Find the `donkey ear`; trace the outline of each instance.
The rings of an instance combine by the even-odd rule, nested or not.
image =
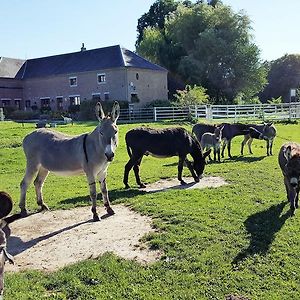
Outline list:
[[[287,161],[289,161],[292,157],[292,152],[291,154],[292,150],[290,145],[284,149],[283,153]]]
[[[120,107],[118,102],[116,101],[115,101],[112,109],[111,118],[113,122],[116,122],[120,115]]]
[[[103,118],[104,120],[105,116],[104,112],[102,108],[102,106],[100,102],[98,102],[95,107],[95,112],[96,116],[99,121],[100,122]]]

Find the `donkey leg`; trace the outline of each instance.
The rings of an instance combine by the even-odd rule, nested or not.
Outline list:
[[[103,202],[108,214],[109,215],[113,215],[114,213],[113,209],[111,208],[109,199],[108,194],[107,186],[106,182],[106,174],[103,175],[105,175],[102,179],[101,176],[99,182],[100,182],[100,186],[102,195]]]
[[[97,200],[97,194],[96,187],[95,176],[93,175],[87,175],[87,179],[89,186],[90,194],[90,198],[92,202],[92,206],[91,210],[93,214],[93,221],[98,221],[100,220],[98,215],[97,212],[96,202]]]
[[[133,168],[137,184],[141,187],[139,188],[145,188],[146,186],[143,182],[142,184],[139,174],[140,166],[142,158],[141,158],[134,164]]]
[[[48,206],[44,203],[43,199],[42,190],[44,182],[49,173],[49,171],[42,167],[41,167],[38,172],[36,179],[34,180],[34,184],[36,192],[37,202],[38,205],[41,206],[41,211],[45,210],[49,210]]]
[[[253,154],[251,146],[253,141],[253,138],[250,138],[248,141],[247,146],[248,144],[249,153],[252,154]]]
[[[287,193],[288,202],[290,203],[290,208],[291,214],[293,217],[296,206],[295,203],[297,198],[297,194],[295,190],[290,186],[289,181],[286,177],[284,177],[284,181]]]
[[[182,179],[183,163],[184,165],[184,161],[189,169],[191,168],[189,166],[190,164],[191,163],[186,160],[186,157],[179,157],[178,166],[178,179],[182,185],[186,185],[186,182]]]
[[[196,174],[194,170],[193,165],[186,157],[184,161],[184,162],[186,166],[187,166],[191,173],[193,177],[195,182],[199,182],[200,180],[198,176]]]
[[[269,149],[270,151],[270,155],[273,155],[272,149],[273,147],[273,139],[269,140],[270,141],[270,145],[269,143],[270,147]]]
[[[126,190],[127,189],[131,187],[128,185],[128,179],[129,173],[133,166],[134,165],[133,160],[131,157],[125,166],[124,171],[124,173],[123,182],[125,186]]]
[[[244,146],[245,146],[248,140],[248,137],[246,136],[244,136],[244,139],[241,144],[241,155],[243,155]]]
[[[222,149],[221,154],[222,158],[224,158],[224,152],[226,147],[227,141],[225,138],[222,145]]]
[[[22,217],[28,216],[27,215],[28,213],[26,207],[26,193],[30,184],[32,183],[33,179],[36,174],[38,170],[38,168],[36,165],[32,166],[29,166],[28,162],[27,165],[25,175],[20,184],[20,199],[19,206],[21,210],[21,213]]]
[[[270,141],[269,140],[265,141],[267,142],[267,156],[271,155],[270,154],[269,150],[270,148]]]

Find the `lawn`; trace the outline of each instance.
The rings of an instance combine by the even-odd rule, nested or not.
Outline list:
[[[157,232],[144,237],[151,249],[160,249],[164,255],[159,262],[146,266],[119,258],[112,253],[108,253],[96,259],[87,260],[52,273],[29,271],[16,274],[5,273],[5,299],[178,299],[225,299],[226,295],[232,294],[245,296],[253,300],[300,299],[300,211],[293,217],[289,217],[289,205],[287,204],[282,175],[277,162],[277,156],[280,146],[287,140],[300,141],[300,124],[276,124],[278,135],[274,143],[273,156],[266,157],[265,142],[256,140],[252,145],[253,155],[249,155],[246,148],[243,157],[239,156],[241,137],[234,138],[232,148],[233,160],[226,159],[219,163],[211,163],[206,166],[205,174],[221,176],[231,184],[218,188],[208,188],[201,190],[170,190],[159,193],[145,193],[137,189],[133,174],[130,172],[129,182],[133,188],[129,190],[124,190],[122,181],[124,166],[128,159],[124,139],[125,134],[128,130],[142,124],[120,125],[120,142],[115,159],[109,168],[107,182],[112,203],[122,203],[143,214],[151,216]],[[23,137],[34,129],[33,124],[2,122],[0,126],[1,133],[0,146],[0,189],[9,192],[13,197],[16,211],[18,210],[19,184],[25,171],[25,160],[21,145]],[[60,177],[50,174],[45,183],[44,192],[45,201],[51,209],[69,209],[76,206],[88,205],[88,188],[84,176],[72,177]],[[160,159],[145,156],[141,168],[141,179],[147,183],[154,182],[161,178],[177,177],[176,158]],[[73,125],[60,126],[57,130],[71,134],[77,134],[92,131],[96,123],[91,122]],[[27,204],[30,210],[37,210],[33,185],[28,192]],[[171,125],[163,123],[145,124],[160,127]],[[185,122],[184,127],[191,130],[192,125]],[[186,169],[183,174],[190,175]],[[98,206],[103,209],[101,201]]]

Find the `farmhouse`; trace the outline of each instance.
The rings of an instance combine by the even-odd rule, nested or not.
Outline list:
[[[23,110],[29,110],[33,108],[50,108],[54,111],[64,111],[73,105],[79,105],[82,101],[94,99],[105,101],[119,100],[128,102],[129,106],[143,106],[148,102],[159,99],[164,100],[168,98],[167,75],[167,70],[150,62],[131,51],[118,45],[90,50],[86,50],[83,43],[81,51],[77,52],[26,60],[0,57],[0,107],[13,107]]]

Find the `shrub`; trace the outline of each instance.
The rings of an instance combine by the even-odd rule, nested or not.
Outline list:
[[[195,85],[193,86],[187,85],[185,89],[186,90],[179,91],[178,89],[177,94],[174,95],[176,103],[182,106],[197,105],[205,104],[209,103],[209,98],[204,87]]]
[[[11,113],[9,118],[13,120],[25,120],[38,119],[39,117],[39,112],[37,111],[30,111],[16,110]]]

